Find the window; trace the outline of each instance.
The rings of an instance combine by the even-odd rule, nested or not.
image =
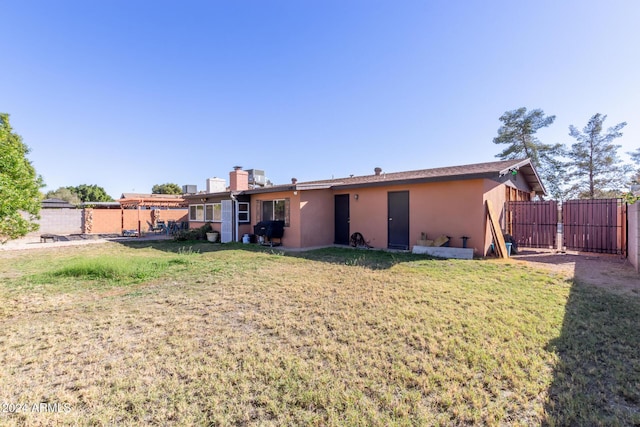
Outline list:
[[[210,204],[205,204],[205,221],[210,222],[221,222],[222,220],[221,207],[221,203],[214,203]]]
[[[189,208],[189,220],[192,221],[204,221],[204,205],[190,205]]]
[[[258,214],[258,218],[262,221],[279,220],[284,221],[287,228],[289,225],[289,200],[287,197],[286,199],[282,199],[267,201],[258,201],[258,205],[261,210],[261,214],[262,215]]]
[[[247,202],[239,202],[238,205],[238,222],[245,223],[250,222],[249,208],[250,204]]]

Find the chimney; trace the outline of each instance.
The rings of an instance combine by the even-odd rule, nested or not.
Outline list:
[[[247,171],[243,171],[241,166],[234,166],[233,168],[234,170],[230,172],[230,184],[229,188],[231,192],[244,191],[249,189],[249,174]]]
[[[298,180],[296,179],[298,178],[293,177],[295,178],[291,178],[291,182],[294,186],[296,184]]]
[[[377,166],[374,170],[376,176],[377,176],[381,175],[382,169],[383,168],[378,167]]]

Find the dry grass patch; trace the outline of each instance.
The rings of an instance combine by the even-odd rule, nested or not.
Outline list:
[[[479,261],[439,261],[403,254],[328,249],[289,257],[269,250],[250,250],[240,245],[210,252],[212,245],[195,245],[189,250],[175,242],[148,245],[107,245],[67,249],[62,253],[43,251],[0,258],[0,280],[4,301],[0,321],[4,334],[0,338],[0,400],[15,403],[57,402],[69,405],[69,412],[0,414],[2,423],[37,425],[66,424],[295,425],[449,425],[453,424],[528,425],[563,419],[550,405],[549,389],[556,384],[563,355],[554,345],[562,334],[571,285],[558,277],[507,263]],[[115,259],[128,260],[115,269],[126,274],[93,275]],[[148,276],[140,277],[147,265],[154,266]],[[77,269],[88,259],[90,269]]]

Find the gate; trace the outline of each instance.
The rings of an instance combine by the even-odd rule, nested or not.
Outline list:
[[[564,203],[563,209],[564,227],[564,245],[567,249],[590,252],[594,252],[626,255],[626,204],[620,199],[597,199],[593,200],[570,200]]]
[[[557,201],[511,201],[507,202],[506,215],[507,230],[512,236],[518,246],[536,248],[552,248],[556,247],[556,241],[558,217]]]
[[[562,219],[558,219],[558,205],[556,201],[518,201],[506,203],[506,229],[512,236],[519,246],[535,248],[557,248],[556,236],[558,231],[557,223],[563,223],[561,228],[563,246],[570,250],[616,254],[626,255],[627,245],[626,236],[627,232],[626,205],[621,199],[597,199],[593,200],[571,200],[564,202],[561,208]]]

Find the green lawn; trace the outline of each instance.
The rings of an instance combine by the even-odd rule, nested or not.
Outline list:
[[[640,300],[579,284],[550,273],[499,260],[435,260],[409,254],[343,249],[330,249],[293,254],[247,245],[167,242],[96,245],[0,253],[0,425],[380,425],[631,425],[640,423]]]

